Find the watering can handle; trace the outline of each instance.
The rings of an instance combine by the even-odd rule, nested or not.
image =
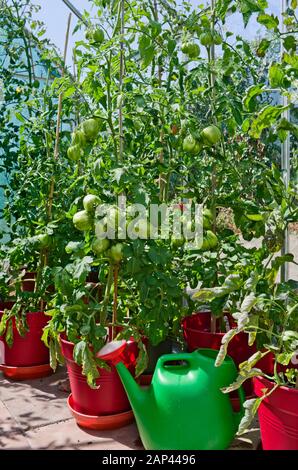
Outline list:
[[[166,363],[180,361],[184,361],[189,363],[189,365],[192,361],[192,354],[188,353],[179,353],[177,354],[169,354],[161,356],[158,361],[158,366],[163,367],[164,367]]]

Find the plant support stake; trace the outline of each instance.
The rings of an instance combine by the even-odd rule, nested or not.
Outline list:
[[[291,151],[290,132],[285,140],[282,144],[281,151],[281,163],[283,172],[284,182],[287,188],[289,186],[290,182],[291,169],[290,156]],[[283,33],[287,33],[287,27],[284,23],[284,14],[289,6],[289,0],[281,0],[281,22],[283,26]],[[284,235],[284,244],[282,250],[282,255],[289,253],[289,232],[287,228]],[[285,263],[281,269],[281,281],[286,282],[289,278],[289,264]],[[284,107],[288,107],[288,98],[285,94],[282,97],[282,104]],[[289,121],[290,121],[290,110],[286,109],[283,114],[283,117]],[[283,39],[282,35],[281,42],[281,55],[282,57],[285,51]]]

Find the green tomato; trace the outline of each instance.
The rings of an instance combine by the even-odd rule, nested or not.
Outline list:
[[[50,235],[46,234],[40,234],[36,236],[35,235],[34,239],[38,245],[40,249],[44,249],[48,248],[51,244],[51,240],[52,242]]]
[[[203,226],[204,230],[208,230],[212,228],[213,218],[212,212],[207,208],[206,207],[203,211]]]
[[[216,144],[220,142],[222,135],[220,130],[217,126],[213,125],[204,128],[201,134],[202,138],[202,139],[205,145],[210,146],[216,145]]]
[[[201,152],[202,148],[202,146],[201,142],[199,142],[197,141],[194,148],[192,153],[195,154],[197,154]]]
[[[87,141],[92,142],[96,139],[100,130],[100,124],[99,119],[88,119],[82,123],[82,129],[84,134]]]
[[[214,43],[213,35],[212,35],[211,31],[203,33],[200,36],[200,41],[203,46],[208,47],[212,46]]]
[[[212,228],[212,224],[211,220],[207,217],[203,215],[203,226],[204,230],[208,230]]]
[[[85,210],[89,213],[94,213],[94,212],[96,208],[100,203],[101,202],[97,195],[89,194],[85,196],[83,200],[83,206]]]
[[[87,231],[91,229],[93,224],[93,221],[89,214],[86,210],[78,212],[73,216],[73,223],[78,230],[83,231]]]
[[[86,40],[91,41],[93,38],[93,31],[90,29],[88,29],[85,34],[85,36]]]
[[[200,55],[200,48],[198,44],[190,42],[184,42],[182,46],[182,52],[187,55],[189,56],[187,57],[194,59],[199,57]]]
[[[203,241],[203,243],[200,249],[202,251],[209,251],[210,249],[209,243],[207,239],[204,236]]]
[[[96,44],[100,44],[104,41],[105,37],[104,31],[100,28],[97,28],[93,33],[93,40]]]
[[[86,145],[86,141],[84,132],[82,130],[78,129],[72,134],[72,145],[77,145],[81,147],[82,148]]]
[[[216,248],[218,244],[218,239],[216,235],[210,230],[209,229],[206,233],[206,239],[209,245],[209,248],[212,249]]]
[[[92,248],[93,252],[97,255],[100,255],[107,251],[110,245],[110,241],[107,239],[95,239],[92,244]]]
[[[68,158],[73,161],[79,161],[83,155],[83,152],[80,146],[81,145],[75,145],[68,148],[67,153]]]
[[[221,36],[218,32],[214,32],[213,37],[213,41],[215,45],[221,45],[223,41]]]
[[[183,42],[181,48],[183,54],[188,55],[189,49],[189,47],[190,43],[186,41],[187,42]]]
[[[123,244],[119,243],[118,243],[110,248],[110,256],[112,261],[117,264],[120,263],[123,258]]]
[[[192,135],[189,135],[184,139],[183,144],[183,149],[185,152],[192,153],[195,151],[196,146],[197,142],[196,141]]]
[[[179,248],[183,246],[184,246],[185,241],[184,237],[177,238],[173,237],[171,239],[171,246],[175,249]]]

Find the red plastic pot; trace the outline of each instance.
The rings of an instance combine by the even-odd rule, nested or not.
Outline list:
[[[48,317],[42,312],[30,312],[26,314],[29,330],[24,337],[20,336],[16,327],[15,321],[13,318],[13,344],[11,348],[9,348],[4,339],[5,336],[1,338],[4,344],[5,366],[22,367],[28,367],[44,365],[49,363],[49,351],[48,349],[41,340],[43,329],[46,325],[48,321]],[[3,314],[3,310],[6,308],[11,308],[12,303],[0,304],[0,319]]]
[[[258,410],[263,450],[298,450],[298,390],[293,388],[283,387],[278,387],[268,398],[264,399]],[[253,379],[255,393],[259,397],[263,396],[263,389],[271,390],[274,385],[272,382],[262,377],[257,377]]]
[[[211,333],[211,312],[200,312],[191,316],[184,318],[182,322],[183,334],[189,350],[191,352],[199,348],[207,348],[216,350],[220,349],[222,339],[226,333],[220,332],[220,319],[218,319],[216,324],[217,328],[217,333]],[[248,344],[248,335],[244,333],[240,333],[230,341],[228,348],[228,355],[232,357],[237,367],[243,362],[247,360],[250,356],[256,352],[255,346],[250,347]],[[248,381],[243,385],[247,396],[252,394],[252,381]],[[235,326],[233,319],[229,314],[225,314],[226,318],[231,328]]]
[[[220,323],[217,319],[217,333],[211,333],[211,312],[200,312],[184,319],[182,323],[184,337],[190,352],[191,352],[199,348],[208,348],[216,350],[220,350],[222,338],[226,334],[220,331]],[[229,344],[228,351],[228,355],[232,357],[237,366],[248,359],[256,350],[254,346],[252,347],[248,346],[248,335],[244,333],[240,333],[233,338]],[[227,314],[226,316],[231,328],[234,326],[233,319]]]
[[[33,292],[35,287],[36,277],[36,273],[34,272],[26,272],[23,277],[22,280],[22,290],[25,292]]]
[[[123,386],[116,369],[113,365],[109,363],[110,371],[103,369],[99,369],[100,376],[96,382],[98,389],[91,389],[87,383],[86,378],[82,373],[82,368],[75,363],[73,356],[74,344],[61,336],[60,338],[63,356],[65,357],[72,396],[72,406],[74,410],[85,415],[96,416],[109,415],[122,413],[130,410],[130,404]],[[125,363],[131,369],[135,366],[135,362],[138,354],[138,349],[136,343],[130,343],[125,356]]]

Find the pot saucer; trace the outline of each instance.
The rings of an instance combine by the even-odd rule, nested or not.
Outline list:
[[[87,429],[98,430],[108,430],[115,429],[126,426],[134,421],[134,415],[132,410],[125,412],[111,415],[93,416],[84,414],[75,410],[75,407],[71,393],[67,399],[67,403],[70,410],[78,425],[82,427]]]
[[[32,366],[10,366],[1,364],[0,367],[0,371],[2,371],[5,377],[13,380],[20,381],[36,379],[45,377],[50,375],[54,372],[49,364],[38,365]]]

